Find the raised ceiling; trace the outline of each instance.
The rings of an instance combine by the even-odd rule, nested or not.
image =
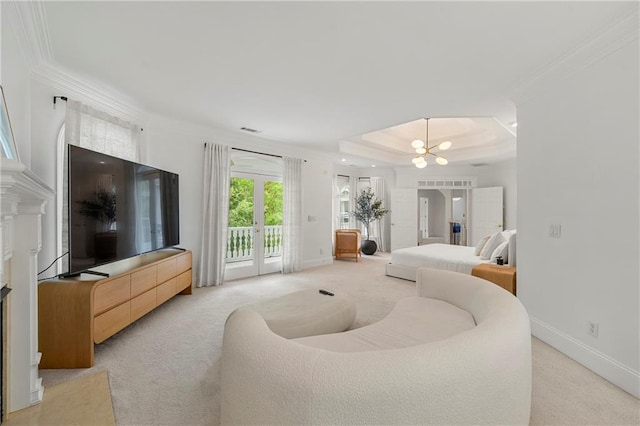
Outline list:
[[[487,132],[494,132],[494,148],[503,153],[509,124],[517,119],[511,95],[544,68],[638,8],[635,2],[216,2],[179,2],[45,2],[44,8],[52,62],[59,67],[87,76],[131,97],[145,110],[197,123],[238,131],[242,126],[259,130],[263,138],[305,144],[310,148],[336,150],[337,145],[363,145],[378,151],[404,137],[394,125],[419,121],[423,117],[448,117],[473,133],[485,125],[484,140],[471,143],[462,135],[451,155],[453,161],[471,161],[469,154],[489,145]],[[389,134],[389,142],[378,140]],[[419,124],[406,125],[419,130]],[[439,126],[434,125],[434,139]]]
[[[446,158],[450,164],[462,165],[491,163],[511,158],[516,155],[516,129],[513,122],[507,125],[492,117],[451,117],[447,118],[430,118],[428,128],[428,146],[432,147],[448,140],[453,146],[445,152],[435,148],[432,152]],[[414,139],[427,140],[426,118],[413,121],[368,133],[357,137],[348,138],[340,142],[339,149],[348,164],[355,163],[359,166],[375,165],[380,166],[410,166],[412,158],[416,155],[411,143]],[[429,156],[428,163],[434,164],[434,156]]]

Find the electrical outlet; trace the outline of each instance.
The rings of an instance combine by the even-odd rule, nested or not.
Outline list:
[[[598,337],[599,331],[599,325],[598,323],[590,322],[588,324],[588,328],[587,333],[592,336],[596,338]]]
[[[561,238],[561,225],[559,224],[551,224],[549,227],[549,237],[552,238]]]
[[[321,247],[319,250],[319,254],[322,255],[323,254],[323,250]]]

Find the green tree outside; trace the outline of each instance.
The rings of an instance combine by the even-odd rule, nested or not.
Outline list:
[[[247,227],[253,225],[253,213],[254,207],[253,203],[254,193],[254,182],[252,179],[232,177],[230,183],[229,219],[229,227]]]
[[[253,201],[254,195],[254,183],[253,179],[232,177],[230,185],[229,222],[229,227],[248,227],[253,225],[253,219],[254,205]],[[264,189],[265,226],[282,225],[282,182],[266,181]]]
[[[267,181],[264,188],[265,220],[265,225],[267,226],[282,225],[283,199],[283,188],[281,182]]]

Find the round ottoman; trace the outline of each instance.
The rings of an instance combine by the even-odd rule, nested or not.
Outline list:
[[[337,293],[333,295],[322,294],[318,289],[309,289],[295,292],[276,298],[258,302],[248,306],[260,314],[273,332],[288,339],[308,336],[341,332],[347,330],[352,324],[356,315],[356,306],[348,297]]]

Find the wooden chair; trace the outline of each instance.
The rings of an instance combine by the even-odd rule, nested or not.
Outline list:
[[[359,230],[355,229],[341,229],[335,231],[335,259],[348,258],[355,258],[356,262],[358,261],[358,257],[361,256],[361,235]]]

